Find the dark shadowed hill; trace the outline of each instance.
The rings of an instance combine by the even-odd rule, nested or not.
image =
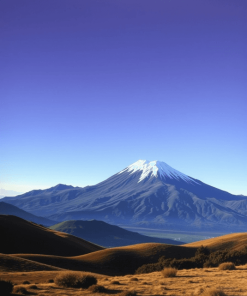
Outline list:
[[[50,226],[55,224],[57,223],[49,219],[37,216],[36,216],[18,208],[18,207],[12,205],[4,202],[0,202],[0,215],[13,215],[26,220],[29,221],[46,226]]]
[[[11,254],[20,253],[45,254],[63,256],[72,256],[81,255],[100,250],[103,248],[87,241],[62,232],[55,231],[31,222],[22,219],[15,216],[5,215],[0,215],[0,233],[1,237],[0,248],[0,253]]]
[[[93,220],[89,221],[75,220],[70,221],[66,221],[52,226],[49,228],[51,229],[71,234],[89,241],[105,247],[114,247],[131,245],[136,244],[152,242],[155,243],[163,243],[167,244],[180,245],[184,243],[169,239],[165,239],[145,236],[138,233],[126,230],[117,226],[111,225],[105,222],[101,221]]]

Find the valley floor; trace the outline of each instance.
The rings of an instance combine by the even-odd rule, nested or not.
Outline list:
[[[24,272],[4,272],[0,273],[0,278],[6,280],[10,280],[17,285],[23,286],[33,295],[42,296],[57,295],[61,296],[69,295],[73,296],[82,295],[116,295],[123,291],[128,291],[135,290],[138,295],[172,295],[177,296],[182,295],[195,296],[200,295],[200,288],[204,289],[217,288],[222,289],[227,296],[247,295],[247,287],[246,283],[247,275],[247,265],[242,266],[238,266],[236,270],[218,270],[218,268],[197,269],[185,270],[179,270],[176,277],[172,278],[164,278],[160,272],[156,272],[148,274],[119,276],[113,277],[95,274],[98,280],[98,284],[103,286],[109,291],[106,293],[93,293],[87,290],[57,287],[54,283],[48,283],[48,281],[54,279],[56,275],[61,271]],[[23,281],[29,281],[30,284],[23,285]],[[32,289],[31,285],[36,285],[38,289]],[[114,281],[120,284],[113,283]]]
[[[189,243],[207,239],[220,236],[227,234],[229,233],[227,232],[215,232],[197,231],[199,232],[193,231],[183,231],[169,230],[157,229],[138,227],[132,227],[124,225],[118,225],[121,227],[128,230],[139,233],[146,236],[159,238],[166,239],[170,239],[183,242],[185,243]]]

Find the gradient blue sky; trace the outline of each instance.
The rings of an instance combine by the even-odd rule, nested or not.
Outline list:
[[[235,194],[247,194],[247,45],[247,0],[241,0],[99,0],[0,0],[0,96],[1,104],[0,127],[0,188],[24,192],[32,189],[47,188],[62,183],[78,186],[84,186],[98,183],[139,159],[158,160],[164,161],[176,169],[203,182]]]

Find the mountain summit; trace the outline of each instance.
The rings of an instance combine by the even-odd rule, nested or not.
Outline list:
[[[140,178],[138,182],[140,182],[144,179],[148,177],[152,177],[152,176],[157,178],[160,177],[160,178],[165,180],[167,179],[171,179],[182,180],[189,183],[196,183],[196,181],[188,176],[174,169],[168,165],[164,162],[158,161],[138,160],[138,161],[132,164],[125,169],[120,172],[119,174],[126,172],[134,173],[137,172],[141,172],[141,174]]]
[[[44,190],[33,191],[16,197],[3,198],[3,201],[14,205],[33,214],[49,218],[56,221],[97,219],[114,224],[131,225],[167,229],[191,230],[196,229],[232,231],[241,231],[247,227],[247,196],[237,196],[213,187],[186,175],[174,169],[162,161],[153,161],[139,160],[104,181],[93,186],[88,186],[84,188],[60,185]]]

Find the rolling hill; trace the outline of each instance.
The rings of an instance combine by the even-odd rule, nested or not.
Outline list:
[[[186,257],[188,258],[194,256],[196,248],[190,248],[182,246],[177,246],[154,243],[147,243],[145,244],[140,244],[131,246],[112,248],[98,251],[86,255],[71,257],[67,257],[44,255],[22,254],[15,254],[13,256],[60,268],[65,269],[70,269],[80,271],[86,271],[109,275],[118,275],[133,274],[136,270],[136,269],[144,264],[152,263],[156,263],[160,257],[164,255],[168,258],[182,258]]]
[[[247,245],[247,233],[237,233],[206,240],[179,246],[156,243],[146,243],[114,248],[105,249],[81,239],[68,234],[48,229],[44,227],[14,216],[10,216],[0,215],[0,230],[1,236],[0,253],[0,271],[25,271],[30,270],[34,271],[71,270],[91,272],[114,276],[120,275],[133,274],[141,265],[157,263],[158,259],[164,255],[166,259],[173,258],[179,259],[190,258],[194,256],[198,247],[202,245],[207,246],[211,252],[226,249],[229,251],[245,249]]]
[[[68,233],[99,245],[106,247],[114,247],[131,245],[136,244],[152,242],[169,244],[178,245],[184,244],[182,242],[169,239],[165,239],[145,236],[138,233],[126,230],[117,226],[111,225],[105,222],[101,221],[93,220],[89,221],[75,220],[67,221],[51,226],[50,229],[63,232]]]
[[[0,254],[0,272],[21,272],[42,271],[58,271],[62,269],[56,267],[44,264],[26,259],[19,257],[4,254]]]
[[[41,254],[45,254],[63,256],[72,256],[81,255],[100,250],[104,249],[103,248],[87,241],[62,232],[55,231],[31,222],[22,219],[15,216],[0,215],[0,232],[1,236],[0,253],[9,254],[22,253]]]
[[[229,234],[217,237],[190,243],[183,246],[192,247],[200,247],[201,245],[206,246],[212,251],[222,250],[226,249],[230,251],[237,250],[241,250],[247,247],[247,233],[232,233],[234,234]]]
[[[14,205],[35,215],[46,217],[59,222],[69,220],[85,220],[96,219],[112,224],[131,225],[154,228],[187,230],[200,230],[228,232],[245,231],[247,224],[247,196],[234,195],[206,184],[176,170],[163,162],[139,160],[99,184],[82,188],[69,186],[60,184],[54,187],[44,190],[35,190],[16,197],[3,198],[3,201]]]

